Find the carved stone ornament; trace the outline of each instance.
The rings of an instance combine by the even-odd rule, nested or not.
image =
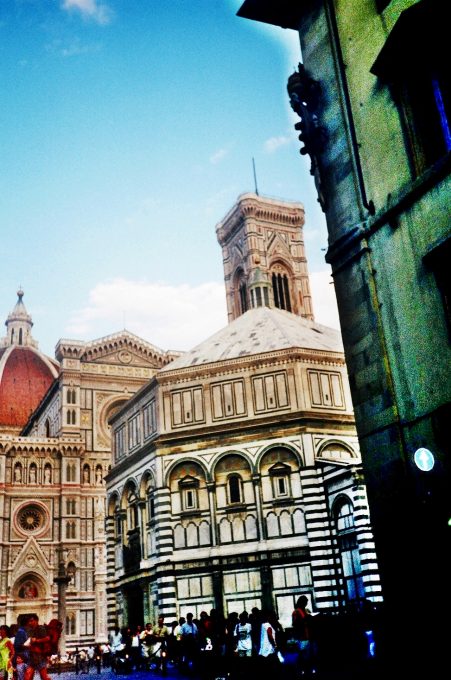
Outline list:
[[[45,517],[42,509],[38,506],[30,504],[20,510],[17,517],[17,522],[22,531],[29,533],[33,533],[42,528],[45,521]]]
[[[28,553],[25,559],[25,564],[31,569],[32,569],[36,566],[37,560],[35,553]]]
[[[322,95],[320,83],[308,75],[303,64],[299,63],[298,68],[288,79],[287,88],[292,109],[298,114],[301,119],[294,127],[300,132],[299,139],[305,145],[299,150],[302,155],[309,154],[311,161],[310,175],[313,175],[318,195],[318,200],[322,209],[326,210],[326,198],[323,188],[321,154],[325,150],[328,137],[325,127],[321,125],[318,113]]]

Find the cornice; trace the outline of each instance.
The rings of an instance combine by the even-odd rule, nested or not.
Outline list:
[[[354,416],[344,412],[302,410],[295,411],[271,413],[267,415],[234,421],[229,420],[207,425],[191,426],[184,429],[160,432],[152,443],[158,456],[160,447],[174,447],[174,443],[182,441],[189,446],[191,442],[201,444],[203,448],[224,445],[224,432],[227,431],[227,439],[229,443],[236,442],[244,443],[254,441],[263,432],[267,438],[269,432],[272,437],[287,436],[287,432],[298,434],[306,432],[319,434],[330,433],[331,429],[338,430],[345,430],[347,435],[356,435]]]
[[[252,218],[263,222],[267,222],[272,225],[276,224],[284,226],[301,228],[305,221],[303,204],[295,202],[286,202],[259,196],[252,194],[244,194],[239,197],[237,202],[221,222],[216,225],[216,231],[218,240],[221,245],[225,244],[241,226],[244,221]]]
[[[126,348],[135,350],[137,353],[159,362],[160,366],[163,366],[181,355],[181,352],[168,350],[164,351],[139,337],[125,330],[88,342],[84,342],[67,339],[60,339],[56,348],[56,354],[59,359],[66,358],[87,361],[94,359],[98,359],[112,352]]]
[[[15,437],[11,435],[0,435],[0,452],[5,453],[13,452],[40,454],[46,454],[57,453],[82,455],[85,450],[84,444],[78,439],[73,439],[64,437],[58,438],[22,437]]]
[[[171,382],[187,382],[196,378],[213,376],[230,375],[237,373],[245,368],[255,367],[260,368],[267,368],[274,366],[297,363],[341,367],[345,365],[344,355],[340,352],[334,352],[327,350],[319,350],[295,348],[289,348],[257,355],[256,354],[203,364],[190,366],[172,370],[166,370],[162,373],[158,373],[156,377],[161,386]]]

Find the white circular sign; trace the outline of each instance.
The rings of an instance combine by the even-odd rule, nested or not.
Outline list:
[[[414,458],[415,463],[417,467],[421,470],[425,472],[432,470],[435,462],[434,456],[431,451],[425,448],[420,448],[415,451]]]

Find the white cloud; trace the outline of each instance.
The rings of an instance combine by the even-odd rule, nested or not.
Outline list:
[[[56,39],[46,45],[45,48],[47,52],[58,54],[65,58],[77,56],[85,54],[98,52],[102,49],[100,44],[96,43],[88,44],[83,44],[78,38],[74,38],[70,43],[64,44],[60,39]]]
[[[87,305],[73,313],[65,330],[65,334],[74,337],[89,340],[120,331],[124,328],[162,349],[187,350],[199,343],[227,324],[225,293],[223,284],[214,282],[193,286],[186,284],[175,286],[160,282],[137,281],[118,278],[98,284],[90,293]]]
[[[194,286],[187,284],[176,286],[164,283],[117,278],[97,284],[90,292],[87,304],[82,308],[73,312],[64,331],[66,337],[90,340],[118,332],[124,328],[162,349],[187,350],[205,340],[217,331],[227,325],[227,313],[224,287],[222,283],[212,282]],[[339,323],[332,278],[329,271],[318,271],[310,274],[311,289],[315,319],[318,323],[338,329]]]
[[[293,141],[292,137],[288,136],[280,136],[274,137],[267,139],[264,144],[264,148],[267,153],[273,153],[283,146],[287,145]]]
[[[330,270],[322,270],[324,271],[310,272],[310,284],[312,296],[313,309],[315,321],[319,323],[333,328],[340,329],[338,312],[333,281]]]
[[[62,5],[62,9],[69,11],[75,10],[80,12],[85,17],[92,19],[102,25],[108,24],[111,20],[112,16],[112,10],[105,4],[99,3],[99,0],[63,0]]]
[[[209,160],[211,164],[217,164],[220,162],[228,155],[229,151],[225,148],[221,148],[213,154],[211,155]]]
[[[67,47],[61,49],[61,55],[64,57],[71,57],[86,54],[98,52],[101,50],[101,46],[97,44],[83,45],[78,42],[74,42]]]

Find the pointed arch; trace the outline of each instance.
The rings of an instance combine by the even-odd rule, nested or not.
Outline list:
[[[293,271],[282,259],[277,259],[271,263],[269,271],[271,280],[274,302],[275,307],[291,312],[293,309],[293,289],[292,291]]]

